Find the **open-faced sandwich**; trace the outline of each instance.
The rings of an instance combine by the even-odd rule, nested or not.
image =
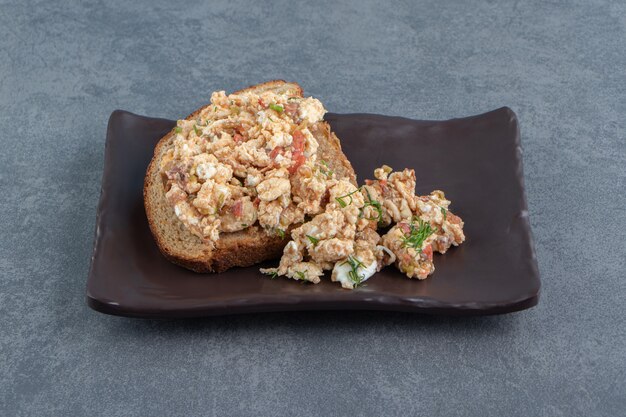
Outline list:
[[[146,175],[144,190],[144,203],[150,227],[160,250],[170,261],[198,272],[220,272],[236,266],[248,266],[279,256],[289,239],[291,229],[324,210],[332,180],[342,179],[355,186],[356,180],[354,170],[342,151],[339,141],[323,118],[326,111],[321,102],[313,98],[305,98],[299,85],[282,81],[271,81],[226,95],[224,91],[212,93],[210,104],[196,111],[183,120],[179,120],[176,127],[158,143]]]
[[[227,95],[223,90],[212,94],[211,103],[178,122],[176,127],[158,143],[146,175],[144,190],[144,202],[151,230],[162,253],[172,262],[198,272],[220,272],[235,266],[249,266],[265,260],[282,257],[277,268],[261,269],[265,274],[318,283],[326,270],[331,271],[331,279],[350,289],[355,288],[385,266],[393,263],[410,278],[424,279],[434,272],[433,251],[442,253],[464,241],[463,221],[449,211],[450,202],[440,190],[423,197],[415,194],[415,171],[411,169],[394,172],[387,166],[376,169],[372,180],[359,187],[352,166],[342,151],[339,141],[323,118],[326,111],[318,99],[304,97],[299,85],[282,81],[271,81]]]

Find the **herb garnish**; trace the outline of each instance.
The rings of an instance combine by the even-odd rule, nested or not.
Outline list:
[[[333,172],[328,165],[328,164],[325,160],[321,160],[320,163],[326,168],[320,167],[319,166],[319,171],[323,174],[327,176],[328,178],[332,178]]]
[[[372,199],[368,189],[364,188],[366,192],[368,200],[366,200],[364,206],[361,210],[359,216],[361,219],[363,216],[363,212],[366,207],[370,206],[374,208],[377,212],[377,216],[372,218],[366,218],[366,220],[376,220],[379,225],[383,222],[383,213],[381,203],[376,200]]]
[[[306,235],[306,236],[314,246],[318,244],[319,243],[319,239],[309,235]]]
[[[268,275],[269,275],[271,279],[274,279],[278,277],[278,273],[277,270],[273,270],[275,271],[267,272],[262,272],[263,274]]]
[[[295,272],[297,276],[298,276],[300,280],[305,281],[306,279],[306,275],[304,274],[308,271],[304,270],[306,271],[297,271]]]
[[[286,238],[285,237],[285,231],[283,229],[277,228],[276,231],[277,235],[282,239]]]
[[[269,109],[270,108],[275,111],[279,113],[282,113],[284,110],[284,108],[280,105],[272,103],[272,104],[269,105]]]
[[[202,134],[202,130],[198,129],[196,124],[195,126],[194,124],[193,128],[195,133],[199,138]]]
[[[409,233],[404,235],[402,247],[408,247],[412,248],[422,253],[422,246],[424,242],[434,231],[431,226],[429,222],[426,222],[418,218],[418,228],[412,223],[409,224],[410,229]]]
[[[182,127],[178,126],[177,125],[174,129],[175,133],[179,134],[182,133]]]
[[[352,200],[352,195],[360,191],[362,187],[360,187],[355,190],[345,195],[337,197],[335,199],[339,204],[342,208],[344,208],[348,205],[352,203],[353,199]],[[344,200],[344,198],[349,198],[350,200],[347,204]]]
[[[365,269],[365,265],[360,261],[356,258],[350,255],[347,260],[342,264],[347,264],[351,267],[351,271],[348,272],[348,275],[353,283],[355,288],[363,282],[365,275],[358,275],[358,267]]]
[[[447,217],[447,210],[445,208],[441,207],[440,210],[441,208],[441,212],[443,215],[443,217],[444,221],[445,221]]]

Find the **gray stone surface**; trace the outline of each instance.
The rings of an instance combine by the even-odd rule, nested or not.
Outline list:
[[[626,408],[625,251],[626,207],[626,3],[595,0],[507,2],[482,1],[364,2],[360,5],[329,2],[187,2],[182,8],[165,1],[65,2],[0,1],[0,193],[0,416],[71,415],[145,416],[150,415],[336,415],[623,416]],[[255,315],[188,321],[142,321],[100,315],[85,306],[85,283],[91,250],[108,115],[115,109],[177,119],[206,102],[212,89],[233,89],[272,78],[296,80],[334,112],[370,112],[426,119],[443,119],[478,114],[507,104],[518,113],[521,124],[529,207],[543,283],[541,304],[532,310],[504,316],[460,319],[381,313],[311,313]]]

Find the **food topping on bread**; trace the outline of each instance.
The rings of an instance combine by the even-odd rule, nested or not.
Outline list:
[[[166,198],[178,218],[189,231],[206,242],[217,242],[221,233],[243,230],[257,223],[270,235],[283,234],[291,226],[304,221],[305,215],[312,216],[324,211],[323,201],[329,189],[337,183],[334,175],[324,162],[317,157],[318,143],[310,129],[323,118],[326,111],[320,100],[271,91],[248,91],[227,95],[222,90],[211,95],[211,104],[200,111],[194,120],[178,120],[172,147],[162,156],[159,168],[166,188]]]
[[[433,234],[433,230],[429,223],[417,218],[406,221],[402,221],[391,228],[388,233],[384,235],[382,241],[396,256],[396,265],[400,271],[404,273],[410,278],[416,277],[420,279],[424,279],[434,272],[433,253],[432,246]]]
[[[375,180],[365,180],[366,185],[362,187],[372,196],[380,201],[383,208],[380,226],[386,226],[404,221],[411,221],[416,216],[431,225],[433,232],[432,246],[435,251],[444,254],[452,245],[457,246],[465,240],[462,220],[448,209],[451,202],[445,198],[445,194],[438,189],[425,196],[414,195],[416,183],[414,170],[405,169],[394,173],[387,165],[375,170]]]
[[[265,274],[283,275],[294,279],[319,283],[324,270],[332,270],[331,279],[341,284],[343,288],[354,289],[385,266],[395,262],[396,266],[410,278],[424,279],[434,272],[433,251],[445,253],[451,245],[457,246],[464,241],[463,221],[448,210],[451,201],[445,199],[444,193],[437,190],[426,196],[415,195],[415,172],[411,169],[395,172],[388,166],[382,166],[374,171],[375,180],[366,180],[364,185],[358,188],[344,180],[336,182],[329,190],[330,199],[323,212],[291,231],[292,240],[286,246],[278,268],[261,269]],[[382,238],[377,231],[392,226]]]
[[[464,241],[463,221],[449,210],[450,201],[438,189],[425,196],[415,195],[416,175],[412,168],[395,172],[386,164],[374,170],[374,179],[357,188],[354,170],[342,151],[339,141],[323,118],[326,111],[320,100],[304,97],[300,85],[276,80],[254,86],[229,95],[222,91],[212,93],[211,103],[178,122],[175,128],[158,143],[146,175],[144,198],[149,224],[161,251],[173,262],[199,272],[220,272],[235,266],[247,266],[282,255],[278,267],[261,270],[273,277],[284,276],[303,282],[319,283],[325,271],[331,271],[331,280],[348,289],[356,288],[384,267],[393,263],[410,278],[424,279],[434,272],[433,252],[443,253]]]
[[[383,266],[389,257],[383,249],[378,247],[380,237],[375,230],[375,223],[361,215],[365,206],[365,199],[360,190],[347,180],[343,179],[334,184],[329,191],[329,201],[323,213],[318,214],[309,221],[294,229],[291,233],[292,240],[286,246],[278,268],[262,269],[263,273],[284,275],[290,278],[318,283],[323,270],[332,270],[332,280],[341,282],[342,287],[353,288],[366,280]]]

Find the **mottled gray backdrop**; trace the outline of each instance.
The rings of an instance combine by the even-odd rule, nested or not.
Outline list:
[[[0,416],[296,415],[624,416],[626,405],[625,255],[626,248],[626,2],[597,0],[501,2],[491,1],[353,2],[248,1],[190,1],[178,6],[166,1],[0,1]],[[146,321],[104,316],[85,306],[85,283],[92,246],[107,120],[114,108],[165,118],[180,118],[206,102],[212,89],[230,90],[276,77],[298,81],[333,112],[370,112],[424,119],[443,119],[478,114],[507,104],[518,114],[521,125],[529,209],[543,283],[540,305],[532,310],[499,317],[457,319],[383,313],[299,313],[254,315],[190,321]]]

